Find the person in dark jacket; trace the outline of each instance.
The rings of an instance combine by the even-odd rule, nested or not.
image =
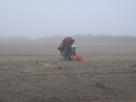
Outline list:
[[[58,48],[61,53],[61,54],[64,58],[65,59],[71,60],[72,50],[72,44],[73,44],[75,40],[71,37],[68,37],[64,38],[64,39]]]

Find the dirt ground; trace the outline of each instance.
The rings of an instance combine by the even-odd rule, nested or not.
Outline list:
[[[84,57],[84,61],[80,62],[70,61],[65,61],[59,56],[0,56],[0,102],[136,102],[136,55],[130,54],[128,55],[100,55],[94,56]],[[47,64],[55,65],[50,67],[46,66]]]

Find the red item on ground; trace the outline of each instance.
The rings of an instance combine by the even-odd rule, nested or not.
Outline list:
[[[77,62],[83,61],[83,57],[82,56],[77,55],[76,54],[75,59]]]

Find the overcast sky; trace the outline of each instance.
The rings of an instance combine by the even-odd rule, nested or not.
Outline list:
[[[96,35],[100,34],[113,35],[136,35],[136,0],[0,0],[0,37],[22,36],[35,37],[40,37],[50,35],[61,35],[86,34],[91,34]]]

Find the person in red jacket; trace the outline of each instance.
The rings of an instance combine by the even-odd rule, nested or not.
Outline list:
[[[75,40],[71,37],[68,37],[64,38],[64,39],[58,48],[61,53],[61,54],[64,58],[65,59],[71,60],[72,50],[72,44],[73,44]]]

